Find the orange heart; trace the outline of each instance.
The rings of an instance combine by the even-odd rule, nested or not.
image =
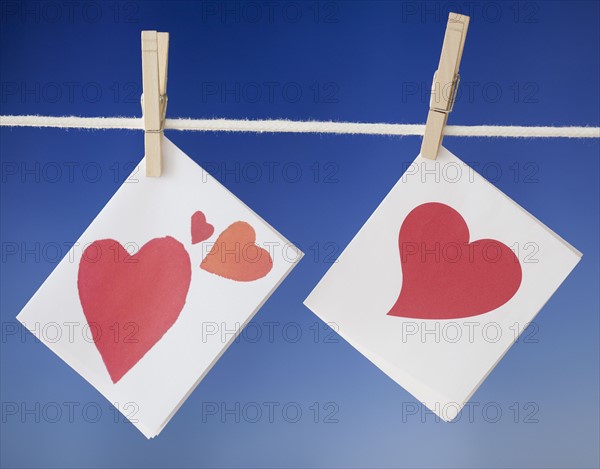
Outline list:
[[[237,221],[222,232],[208,254],[201,263],[200,267],[206,271],[234,281],[254,281],[267,275],[272,268],[273,262],[269,252],[256,245],[256,232],[247,222]]]

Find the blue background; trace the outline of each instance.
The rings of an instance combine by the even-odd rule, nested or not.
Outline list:
[[[1,235],[2,239],[1,464],[6,467],[599,467],[599,140],[446,138],[446,146],[489,178],[499,188],[584,253],[583,260],[539,314],[527,340],[517,342],[473,397],[477,410],[453,424],[438,422],[422,408],[412,416],[413,398],[324,325],[301,303],[419,151],[420,137],[273,135],[165,132],[169,138],[307,254],[254,318],[255,328],[263,332],[262,339],[245,338],[232,345],[159,436],[150,442],[122,418],[116,424],[109,403],[55,355],[16,326],[15,317],[57,263],[56,243],[66,249],[82,233],[144,152],[141,132],[1,128]],[[140,30],[170,31],[168,117],[280,118],[399,123],[424,123],[428,106],[426,92],[438,60],[449,8],[472,16],[461,68],[461,94],[449,121],[454,124],[599,125],[600,10],[598,2],[274,2],[71,2],[1,2],[1,114],[140,116],[141,69]],[[273,339],[266,338],[270,321],[278,323]],[[240,413],[209,412],[215,404]],[[264,402],[274,402],[275,412],[270,419]],[[266,169],[271,162],[280,163],[271,176]],[[68,416],[67,402],[76,403],[74,415]],[[303,417],[293,424],[298,407]],[[257,404],[264,412],[256,419]]]

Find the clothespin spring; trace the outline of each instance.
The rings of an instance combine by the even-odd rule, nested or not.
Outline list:
[[[146,133],[160,133],[164,131],[166,118],[166,113],[168,101],[168,95],[159,95],[159,99],[161,111],[160,128],[157,130],[145,130]],[[141,96],[140,101],[142,112],[144,115],[144,96],[142,92]]]
[[[457,74],[454,80],[451,84],[451,94],[448,100],[448,109],[438,106],[434,102],[434,97],[437,94],[432,91],[435,89],[435,85],[438,71],[436,70],[433,77],[432,87],[431,88],[432,92],[430,96],[430,102],[429,104],[430,110],[447,113],[453,112],[452,111],[455,103],[460,82],[460,74]],[[443,89],[439,91],[443,94]],[[435,100],[439,102],[439,99]]]

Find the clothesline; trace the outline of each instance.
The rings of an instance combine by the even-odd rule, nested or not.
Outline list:
[[[291,133],[350,134],[390,135],[403,136],[423,136],[425,128],[424,124],[355,123],[351,122],[275,120],[215,119],[197,119],[177,118],[165,120],[165,130],[217,132]],[[451,125],[445,128],[445,136],[476,137],[537,138],[600,138],[600,127],[562,127],[477,125],[473,126]],[[88,117],[66,116],[62,117],[30,115],[21,116],[0,116],[0,127],[44,127],[106,130],[111,129],[144,130],[143,118],[111,117]]]

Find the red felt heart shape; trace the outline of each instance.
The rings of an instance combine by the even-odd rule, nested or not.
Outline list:
[[[440,203],[425,203],[412,210],[402,224],[399,235],[399,245],[403,277],[401,290],[398,298],[388,315],[424,319],[454,319],[475,316],[491,311],[503,305],[513,297],[521,284],[522,272],[518,259],[510,248],[497,240],[485,239],[469,242],[469,230],[462,216],[455,209]]]
[[[96,346],[114,383],[118,382],[163,336],[176,321],[185,303],[191,279],[191,264],[189,256],[182,244],[173,238],[168,237],[151,239],[134,255],[130,255],[118,241],[107,239],[96,241],[86,248],[80,261],[77,282],[81,304]]]
[[[196,211],[191,218],[191,229],[192,245],[203,241],[211,237],[214,232],[214,225],[207,223],[205,215],[202,211]]]
[[[256,235],[252,226],[245,222],[236,221],[220,234],[210,251],[201,263],[200,267],[206,271],[236,281],[254,281],[267,275],[273,267],[273,261],[268,251],[255,245]]]

